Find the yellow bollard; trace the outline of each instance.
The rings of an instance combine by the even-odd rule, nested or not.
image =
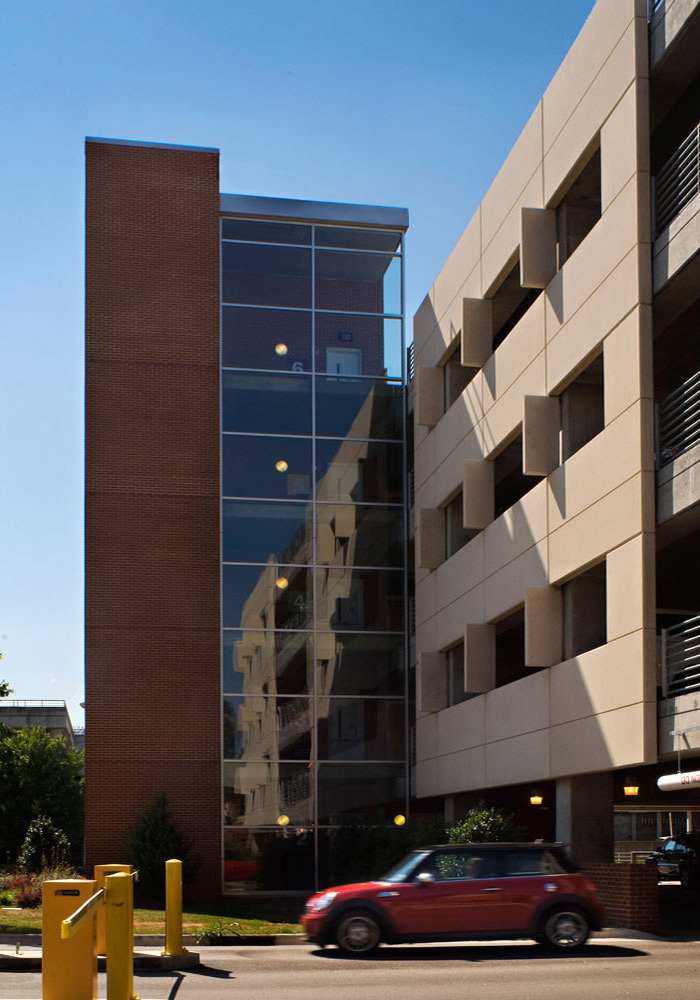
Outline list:
[[[61,940],[61,921],[68,917],[94,894],[97,888],[94,880],[62,880],[44,882],[42,888],[42,1000],[97,1000],[97,954],[95,944],[95,919],[94,915],[69,940]]]
[[[173,956],[187,954],[187,949],[183,948],[182,941],[182,861],[173,859],[165,862],[166,890],[166,940],[165,947],[162,953],[165,956]]]
[[[132,865],[127,865],[114,864],[110,865],[96,865],[94,869],[94,877],[98,888],[105,888],[105,880],[108,875],[118,873],[132,874]],[[104,955],[106,952],[106,912],[103,906],[98,910],[97,917],[97,951],[98,955]]]
[[[107,994],[108,1000],[138,1000],[133,991],[133,881],[131,876],[122,872],[106,876],[106,954]]]

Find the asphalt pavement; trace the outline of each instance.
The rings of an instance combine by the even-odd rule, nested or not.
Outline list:
[[[700,1000],[700,942],[641,938],[596,938],[576,954],[549,954],[528,941],[382,947],[372,958],[346,959],[334,947],[321,950],[307,944],[273,947],[200,947],[202,966],[182,972],[136,973],[134,982],[135,992],[143,1000],[266,1000],[273,997],[285,1000],[427,1000],[462,1000],[466,997],[487,997],[497,1000],[618,1000],[628,997],[638,1000]],[[1,1000],[41,1000],[41,978],[38,972],[2,972]],[[99,976],[99,997],[106,997],[105,979]]]

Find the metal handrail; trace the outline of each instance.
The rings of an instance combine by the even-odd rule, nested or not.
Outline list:
[[[2,699],[0,702],[0,708],[5,707],[25,708],[28,707],[60,707],[65,708],[66,704],[65,700],[28,700]]]
[[[409,382],[413,381],[415,372],[414,351],[414,344],[412,343],[407,346],[407,381]]]
[[[666,228],[688,202],[700,192],[700,123],[698,123],[660,169],[656,175],[654,184],[656,232],[657,234]]]
[[[662,629],[661,662],[662,696],[667,698],[700,691],[700,616],[696,616],[674,626]]]
[[[697,372],[665,397],[659,405],[658,413],[659,423],[659,465],[662,466],[700,442],[700,372]]]

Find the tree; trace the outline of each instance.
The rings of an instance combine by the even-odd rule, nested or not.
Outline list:
[[[8,681],[2,680],[4,681],[0,681],[0,698],[4,698],[9,697],[9,695],[13,693],[13,689],[11,689]]]
[[[527,839],[527,833],[524,828],[517,824],[512,814],[505,814],[499,807],[487,807],[481,801],[477,806],[468,811],[464,819],[446,830],[448,841],[453,844],[476,843],[507,841],[522,841]]]
[[[192,856],[191,844],[174,823],[166,795],[161,795],[152,802],[130,832],[130,862],[139,872],[138,885],[155,897],[161,897],[164,891],[165,875],[165,861],[178,858],[183,863],[183,883],[190,881],[194,876],[197,866]]]
[[[53,738],[42,728],[14,729],[0,725],[0,862],[15,863],[31,823],[41,816],[50,819],[54,825],[64,832],[73,848],[79,848],[82,841],[83,821],[83,754],[72,747],[61,738]]]
[[[21,849],[18,861],[18,868],[25,872],[38,872],[47,868],[55,868],[66,863],[69,849],[69,842],[64,833],[54,825],[50,819],[42,816],[31,822]]]

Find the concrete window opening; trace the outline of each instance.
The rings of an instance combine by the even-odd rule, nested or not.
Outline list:
[[[465,645],[463,640],[446,650],[445,657],[447,677],[447,705],[451,706],[461,703],[470,697],[465,690],[465,672],[464,668],[465,656]]]
[[[501,687],[531,675],[536,668],[530,668],[525,665],[525,626],[524,607],[521,607],[495,624],[495,687]]]
[[[447,560],[478,534],[478,530],[463,527],[463,494],[461,489],[444,509],[445,519],[445,557]]]
[[[604,381],[603,356],[601,352],[561,394],[561,458],[563,463],[604,429]]]
[[[520,262],[518,256],[512,267],[507,273],[496,290],[489,297],[492,301],[493,351],[500,345],[508,334],[529,309],[541,293],[542,289],[522,287],[520,283]]]
[[[563,609],[563,634],[564,660],[569,659],[605,644],[607,625],[606,598],[606,564],[602,562],[566,582],[562,587]]]
[[[657,467],[664,465],[700,443],[700,359],[698,355],[697,332],[700,328],[700,297],[693,302],[669,323],[665,325],[663,306],[655,311],[654,369],[654,398],[656,410],[657,435],[656,448]]]
[[[461,365],[461,345],[459,340],[443,364],[444,382],[444,407],[445,413],[459,397],[468,384],[472,381],[478,370],[477,367]]]
[[[599,147],[575,179],[557,206],[557,266],[559,270],[583,241],[601,217],[601,161]]]
[[[494,516],[497,517],[511,507],[535,486],[544,477],[523,474],[523,449],[522,432],[494,458]]]

